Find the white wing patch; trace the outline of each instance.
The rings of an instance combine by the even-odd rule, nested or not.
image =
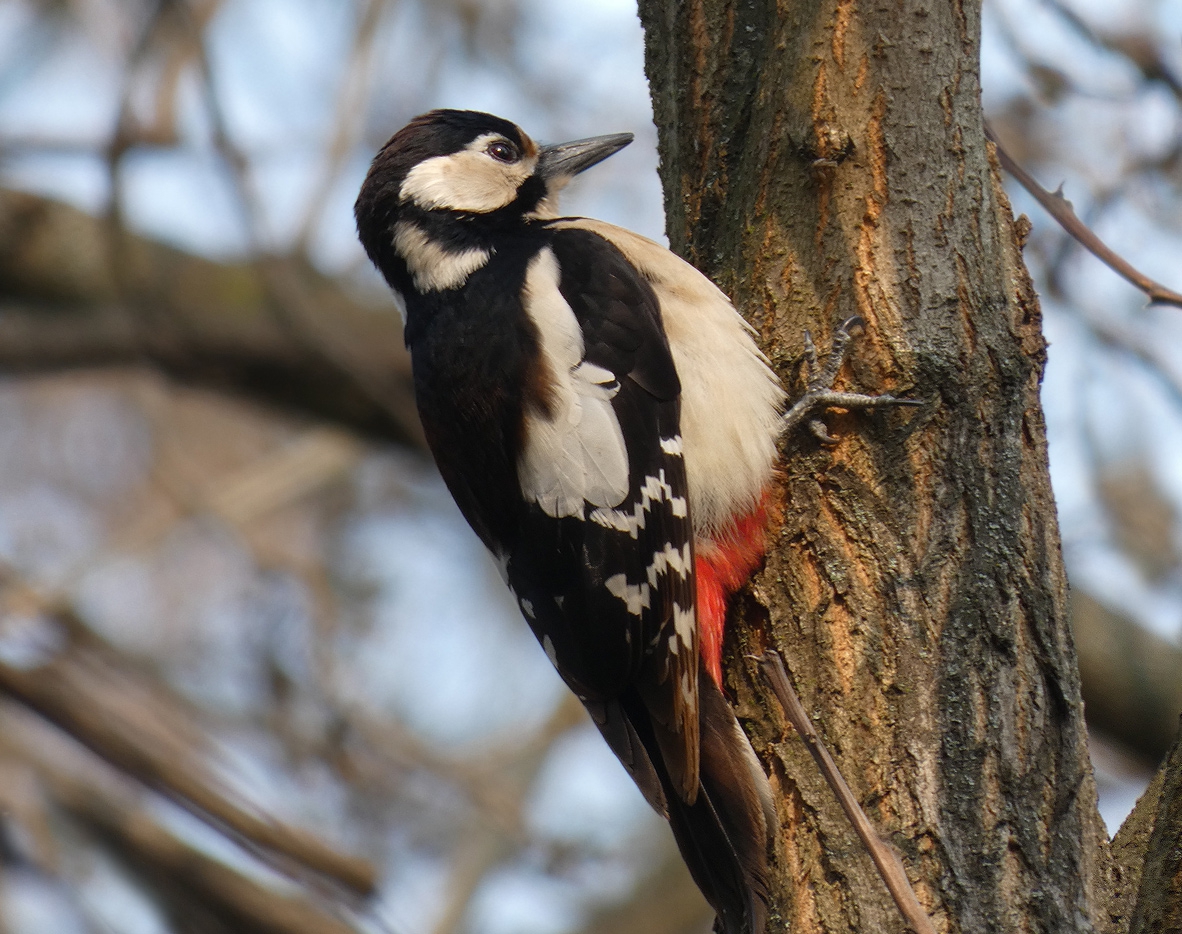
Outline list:
[[[592,511],[587,518],[606,528],[628,533],[632,539],[638,539],[639,531],[645,528],[648,514],[654,505],[663,501],[670,503],[673,515],[683,519],[687,513],[687,505],[685,497],[674,496],[672,488],[666,481],[664,470],[660,470],[656,476],[647,476],[641,486],[639,501],[633,504],[631,510],[610,508],[599,508]]]
[[[629,613],[636,616],[642,616],[643,610],[650,607],[651,595],[650,585],[646,583],[635,585],[628,584],[626,574],[620,573],[607,579],[604,583],[609,593],[623,601]]]
[[[465,283],[469,275],[484,266],[490,258],[491,251],[479,248],[472,248],[460,251],[448,250],[429,238],[421,228],[407,221],[398,221],[395,226],[393,244],[396,251],[406,262],[416,287],[421,292],[427,292],[457,288]]]
[[[525,445],[518,463],[518,479],[525,499],[536,502],[551,517],[584,516],[586,506],[615,507],[626,498],[629,487],[629,467],[623,434],[610,401],[620,388],[614,374],[603,368],[583,361],[584,346],[582,333],[574,313],[559,291],[560,274],[554,253],[548,247],[539,252],[527,269],[523,294],[525,310],[538,331],[542,362],[553,376],[551,415],[527,410],[525,417]]]
[[[660,303],[662,321],[682,387],[680,424],[689,490],[689,510],[697,535],[708,537],[724,528],[729,518],[746,513],[756,504],[772,476],[785,394],[751,337],[752,330],[709,278],[662,246],[625,229],[596,220],[581,218],[552,222],[555,229],[574,227],[596,233],[616,245],[654,288]],[[663,441],[665,453],[674,453]]]

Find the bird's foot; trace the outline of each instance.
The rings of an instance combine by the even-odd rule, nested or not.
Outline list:
[[[899,398],[888,394],[876,395],[835,391],[832,386],[855,337],[855,331],[866,327],[862,317],[855,316],[846,320],[835,333],[829,352],[822,363],[810,333],[805,331],[805,345],[806,391],[783,416],[782,429],[785,433],[794,429],[801,423],[807,420],[810,430],[824,444],[834,444],[837,440],[829,434],[826,426],[820,415],[829,408],[864,409],[891,406],[915,406],[924,404],[921,400]]]

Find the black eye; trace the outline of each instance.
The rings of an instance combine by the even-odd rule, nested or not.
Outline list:
[[[497,141],[490,144],[487,148],[487,153],[495,159],[505,163],[511,163],[517,160],[518,156],[516,148],[508,142],[504,141]]]

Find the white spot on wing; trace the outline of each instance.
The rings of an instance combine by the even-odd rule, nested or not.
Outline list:
[[[683,447],[681,435],[677,435],[672,438],[666,439],[664,438],[660,439],[660,445],[663,452],[670,455],[679,456],[683,455]]]
[[[647,577],[649,582],[653,587],[657,586],[657,576],[669,570],[684,578],[689,577],[692,569],[692,560],[690,545],[687,541],[681,550],[676,549],[672,543],[667,543],[662,550],[655,553],[652,562],[647,569]]]
[[[523,613],[528,619],[533,620],[536,618],[534,608],[532,603],[529,599],[522,598],[520,601],[520,605]]]
[[[393,241],[394,248],[406,262],[416,287],[421,293],[461,287],[470,274],[486,265],[491,255],[489,250],[474,248],[458,251],[448,250],[430,239],[420,227],[407,221],[399,221],[395,226]]]
[[[643,609],[650,607],[650,589],[649,584],[645,583],[634,585],[629,584],[625,574],[621,573],[613,576],[605,581],[605,586],[612,595],[624,601],[628,612],[633,615],[641,616]]]
[[[647,513],[651,511],[653,504],[665,501],[671,502],[674,515],[684,516],[684,498],[674,497],[672,487],[666,482],[664,470],[660,470],[657,476],[647,476],[640,488],[640,501],[633,504],[631,511],[625,509],[601,508],[592,511],[588,518],[592,521],[606,528],[628,533],[633,539],[637,539],[640,530],[645,528]],[[677,503],[680,498],[683,511],[679,513]]]
[[[556,651],[552,640],[549,635],[544,635],[542,643],[544,651],[554,667],[558,667]]]
[[[525,309],[538,331],[542,359],[554,379],[551,396],[553,415],[527,411],[525,418],[525,444],[517,467],[522,493],[552,517],[583,516],[586,504],[598,507],[615,507],[627,496],[629,484],[627,453],[621,429],[610,401],[619,388],[613,373],[582,360],[584,349],[582,333],[574,314],[558,289],[559,271],[555,255],[548,248],[541,250],[528,266],[523,294]]]
[[[684,645],[689,646],[693,645],[693,637],[696,626],[696,614],[693,607],[687,610],[674,602],[674,627],[678,637]]]

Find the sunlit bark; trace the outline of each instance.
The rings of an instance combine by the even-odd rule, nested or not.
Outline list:
[[[660,139],[670,241],[732,295],[790,386],[806,328],[822,340],[845,318],[860,314],[868,327],[843,374],[843,388],[901,393],[928,402],[923,409],[831,418],[839,443],[825,448],[804,434],[785,439],[782,511],[768,564],[734,614],[728,680],[780,797],[773,908],[793,931],[902,931],[902,922],[798,739],[790,735],[749,657],[772,645],[781,653],[863,807],[898,850],[939,931],[1084,931],[1100,923],[1106,890],[1106,848],[1089,762],[1039,396],[1045,349],[1039,307],[1020,255],[1020,237],[983,134],[977,66],[980,11],[976,3],[750,2],[703,0],[676,5],[641,0],[648,66]]]

